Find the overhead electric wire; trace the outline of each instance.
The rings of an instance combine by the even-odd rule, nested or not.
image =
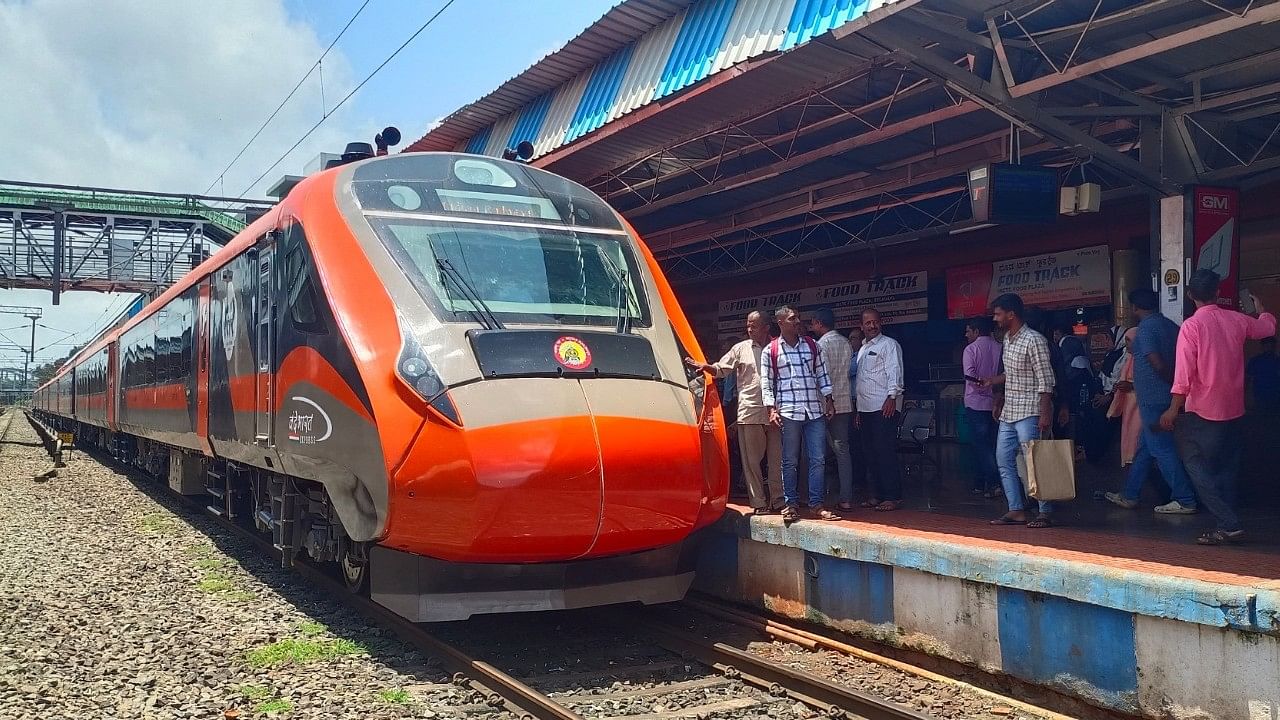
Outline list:
[[[246,188],[246,192],[252,188],[277,166],[345,103],[424,31],[446,10],[457,0],[448,0],[439,9],[391,54],[345,96],[330,110],[326,110],[322,118],[317,122],[284,153],[252,182]]]
[[[241,157],[307,80],[354,22],[369,4],[372,0],[365,0],[329,45],[281,102],[223,170],[209,185],[203,193],[207,194],[219,181],[224,179],[226,174]]]

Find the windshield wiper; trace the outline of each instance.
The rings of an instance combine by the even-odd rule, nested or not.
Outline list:
[[[437,256],[436,263],[441,272],[443,277],[453,281],[464,297],[472,305],[471,314],[482,325],[488,330],[505,329],[503,325],[485,302],[461,273],[446,259]]]
[[[631,317],[630,308],[630,295],[628,291],[626,270],[618,266],[599,245],[594,245],[596,250],[604,266],[617,286],[617,298],[615,302],[617,311],[616,333],[629,334]]]

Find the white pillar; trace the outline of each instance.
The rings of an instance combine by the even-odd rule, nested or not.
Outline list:
[[[1180,324],[1184,318],[1185,285],[1187,280],[1190,234],[1189,210],[1186,196],[1181,195],[1160,198],[1158,202],[1159,216],[1159,262],[1156,277],[1157,291],[1159,295],[1161,313]]]

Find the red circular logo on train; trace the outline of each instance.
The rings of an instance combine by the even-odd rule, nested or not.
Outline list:
[[[573,336],[563,336],[556,341],[553,347],[553,352],[558,363],[570,370],[582,370],[590,366],[592,358],[591,351],[583,341]]]

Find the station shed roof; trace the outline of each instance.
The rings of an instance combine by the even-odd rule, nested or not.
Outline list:
[[[452,114],[408,149],[461,149],[495,155],[525,139],[535,144],[535,164],[588,184],[636,224],[676,282],[723,276],[971,227],[966,178],[968,168],[1010,158],[1058,167],[1066,183],[1099,182],[1109,198],[1134,193],[1174,194],[1190,183],[1244,184],[1269,182],[1280,167],[1280,41],[1272,23],[1280,19],[1280,2],[1248,0],[949,0],[625,0],[573,41],[478,101]]]

